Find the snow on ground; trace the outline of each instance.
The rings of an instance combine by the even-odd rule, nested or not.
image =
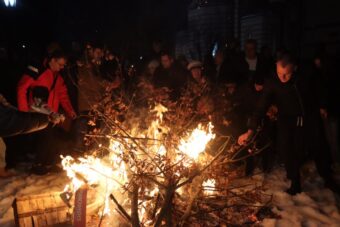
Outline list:
[[[68,180],[66,174],[51,174],[43,176],[29,175],[22,173],[20,175],[10,178],[4,179],[0,179],[0,227],[10,227],[15,226],[12,205],[12,203],[16,196],[31,195],[59,192],[63,191],[65,184]]]
[[[262,181],[267,194],[273,194],[273,212],[281,216],[281,219],[265,219],[262,224],[264,227],[297,227],[301,226],[306,227],[312,227],[331,226],[333,227],[340,226],[340,198],[331,191],[323,187],[323,182],[321,178],[317,173],[313,163],[308,163],[302,171],[303,179],[303,192],[294,196],[285,193],[285,190],[289,188],[289,182],[285,177],[285,172],[283,168],[277,168],[267,175],[257,175],[253,177],[253,180]]]
[[[248,184],[252,182],[257,185],[263,185],[266,194],[273,194],[273,212],[281,216],[281,219],[264,219],[262,225],[266,227],[310,227],[329,226],[333,227],[340,226],[340,214],[339,210],[340,204],[340,198],[334,195],[330,190],[323,188],[322,179],[316,174],[314,165],[309,164],[303,171],[304,178],[303,187],[304,192],[294,196],[291,196],[284,192],[289,187],[289,183],[285,177],[285,170],[281,167],[277,167],[269,174],[257,174],[249,178],[243,178],[233,183],[238,184]],[[28,175],[23,173],[18,176],[6,179],[0,179],[0,227],[10,227],[14,226],[12,204],[13,201],[16,196],[58,192],[62,191],[68,179],[65,174],[53,174],[42,176]]]

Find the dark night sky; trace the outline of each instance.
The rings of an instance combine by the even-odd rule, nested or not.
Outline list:
[[[68,45],[73,41],[101,41],[106,43],[118,51],[127,50],[137,53],[141,53],[151,46],[151,41],[155,39],[171,39],[177,28],[185,26],[186,20],[186,12],[188,0],[130,0],[126,1],[110,0],[18,0],[16,8],[5,8],[2,0],[0,0],[0,47],[6,47],[8,51],[10,60],[16,65],[9,67],[12,72],[7,72],[4,67],[9,65],[6,63],[0,67],[3,74],[8,76],[1,78],[0,85],[0,91],[13,103],[15,103],[15,87],[20,75],[20,69],[25,63],[25,59],[30,59],[30,54],[43,53],[48,43],[55,41]],[[22,48],[23,43],[27,48]],[[7,83],[1,83],[3,79]]]
[[[5,8],[3,0],[0,0],[0,47],[7,47],[9,58],[13,63],[24,65],[25,61],[30,58],[29,53],[43,53],[47,44],[53,41],[57,41],[69,47],[72,41],[101,41],[119,53],[123,53],[130,52],[138,56],[148,51],[152,40],[160,39],[171,44],[176,30],[186,28],[186,13],[188,4],[192,0],[76,0],[17,0],[17,8]],[[340,1],[336,0],[325,1],[317,0],[240,0],[240,14],[245,15],[265,11],[269,12],[271,7],[273,12],[281,15],[282,23],[276,26],[281,29],[283,34],[278,43],[282,43],[294,50],[304,50],[307,54],[312,55],[315,45],[324,40],[330,44],[330,49],[335,50],[339,47],[340,33],[340,22],[339,18]],[[7,80],[6,85],[0,81],[0,85],[15,90],[18,77],[9,79],[13,82],[12,86]],[[231,0],[215,0],[219,1],[233,1]],[[24,43],[26,48],[21,48]],[[13,67],[19,71],[19,67]],[[2,72],[4,76],[7,72]],[[7,97],[11,98],[9,93]]]
[[[39,42],[48,42],[53,40],[66,41],[71,41],[75,40],[82,41],[95,39],[114,42],[120,40],[135,39],[140,36],[141,39],[160,38],[167,36],[171,36],[178,27],[185,25],[186,0],[134,0],[124,1],[102,0],[93,1],[85,0],[81,1],[77,0],[17,0],[17,7],[12,9],[5,9],[1,1],[0,17],[2,26],[6,32],[0,35],[1,42],[15,42],[20,41]]]
[[[139,52],[143,52],[142,47],[149,47],[152,40],[159,39],[171,42],[176,30],[186,28],[186,15],[187,5],[192,0],[128,0],[124,1],[110,0],[17,0],[17,7],[10,9],[4,7],[3,0],[0,0],[0,46],[20,46],[25,43],[29,46],[35,45],[41,47],[52,41],[56,41],[69,43],[73,41],[94,41],[99,40],[108,44],[114,48],[130,45],[127,49],[134,49],[139,48]],[[251,14],[258,11],[268,10],[268,6],[286,2],[287,8],[273,9],[276,13],[282,9],[290,12],[284,14],[285,20],[291,21],[292,28],[298,23],[298,19],[305,17],[303,23],[307,30],[318,34],[329,30],[316,30],[320,23],[322,28],[338,26],[339,1],[328,1],[333,2],[331,6],[327,1],[312,0],[239,0],[245,6],[239,10],[241,14]],[[299,9],[298,2],[302,2],[305,8]],[[309,37],[314,36],[309,33],[305,36]],[[297,38],[291,38],[295,43]]]

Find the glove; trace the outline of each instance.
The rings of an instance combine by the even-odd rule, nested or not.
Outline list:
[[[253,135],[253,131],[252,130],[248,130],[248,131],[238,137],[238,144],[241,145],[245,145],[248,141],[249,143],[249,141]]]
[[[65,121],[65,116],[62,114],[51,112],[53,113],[49,114],[48,118],[50,122],[54,125],[60,124]]]
[[[70,114],[69,113],[69,117],[73,120],[75,120],[77,118],[77,114],[73,112]]]

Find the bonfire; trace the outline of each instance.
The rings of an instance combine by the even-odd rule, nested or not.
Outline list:
[[[193,111],[194,97],[183,97],[176,103],[169,100],[167,95],[159,96],[159,92],[167,92],[154,90],[149,96],[143,96],[143,105],[133,105],[137,102],[141,104],[138,93],[129,96],[116,93],[108,90],[102,102],[93,108],[93,118],[88,122],[95,128],[87,137],[86,143],[93,148],[82,157],[74,158],[70,156],[62,157],[62,165],[71,181],[65,187],[64,194],[67,201],[73,209],[76,204],[74,194],[81,190],[87,190],[86,212],[88,226],[95,221],[95,226],[120,226],[125,224],[135,226],[211,226],[233,224],[256,223],[258,220],[258,212],[266,206],[270,200],[270,196],[262,194],[256,187],[249,190],[236,190],[229,185],[237,169],[236,163],[251,155],[261,152],[252,143],[245,147],[238,147],[233,144],[229,136],[217,135],[209,117],[203,118]],[[239,153],[244,149],[252,151],[240,158]]]

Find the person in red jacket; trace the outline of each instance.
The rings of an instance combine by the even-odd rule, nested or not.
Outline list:
[[[47,57],[44,61],[44,66],[47,68],[42,73],[38,72],[36,77],[32,76],[32,73],[25,73],[19,82],[17,91],[18,99],[18,109],[21,111],[30,111],[33,101],[33,95],[35,88],[46,88],[47,90],[46,95],[47,105],[52,112],[58,112],[60,104],[68,118],[74,119],[76,118],[76,114],[70,100],[66,86],[63,79],[60,74],[60,72],[64,67],[66,63],[66,58],[64,54],[58,50],[56,50]],[[36,164],[32,167],[32,172],[36,174],[44,174],[50,171],[58,161],[59,154],[62,152],[62,147],[58,145],[63,143],[64,132],[57,127],[49,127],[37,134],[33,146],[37,154]],[[30,71],[33,69],[31,66]]]
[[[57,112],[60,104],[69,118],[73,119],[77,116],[71,104],[65,84],[63,79],[59,73],[64,67],[66,63],[66,58],[64,54],[60,51],[56,51],[47,58],[46,65],[47,69],[43,72],[35,79],[31,73],[25,73],[19,82],[17,90],[18,104],[18,110],[28,112],[30,104],[33,102],[30,92],[31,89],[38,86],[42,87],[46,87],[49,91],[48,104],[52,111]],[[28,66],[29,70],[32,72],[38,73],[38,69],[32,66]]]

